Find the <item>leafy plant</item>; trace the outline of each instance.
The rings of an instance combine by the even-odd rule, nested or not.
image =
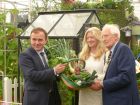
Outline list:
[[[0,37],[0,50],[1,48],[0,57],[1,61],[0,62],[0,70],[4,72],[4,75],[11,75],[15,74],[14,76],[18,75],[17,74],[17,68],[18,66],[17,67],[18,63],[17,62],[18,56],[17,52],[18,53],[17,49],[18,50],[17,40],[16,36],[18,36],[22,31],[22,30],[17,28],[14,24],[10,23],[6,23],[5,20],[6,14],[4,13],[0,13],[0,24],[1,22],[0,29],[0,34],[1,32]],[[14,13],[16,12],[14,11],[13,11]]]
[[[51,39],[53,40],[49,40],[48,44],[46,46],[47,50],[48,48],[49,53],[48,58],[49,56],[49,65],[50,67],[54,67],[57,64],[62,63],[62,59],[61,61],[60,57],[66,60],[63,61],[66,61],[74,55],[72,54],[75,54],[73,50],[72,49],[71,44],[71,40],[61,39]],[[65,84],[64,85],[63,81],[59,81],[58,83],[60,95],[61,95],[62,105],[71,105],[72,103],[72,99],[74,96],[74,91],[69,90]],[[69,71],[68,69],[70,68],[66,68],[65,71],[67,72]]]

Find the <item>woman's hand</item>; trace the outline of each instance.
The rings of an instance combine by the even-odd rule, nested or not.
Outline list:
[[[93,83],[92,84],[90,87],[91,89],[97,91],[101,90],[103,86],[102,86],[100,81],[97,80]]]

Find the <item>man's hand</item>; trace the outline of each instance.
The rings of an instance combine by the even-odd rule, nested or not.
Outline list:
[[[92,90],[98,91],[102,89],[104,87],[102,86],[100,81],[96,80],[90,87]]]
[[[75,67],[75,71],[74,71],[76,75],[79,75],[80,73],[80,68],[79,67]]]
[[[58,74],[59,74],[64,71],[65,68],[67,64],[59,64],[55,66],[54,69],[55,73]]]

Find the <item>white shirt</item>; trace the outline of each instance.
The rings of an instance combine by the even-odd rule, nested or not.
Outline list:
[[[43,61],[42,57],[40,53],[43,52],[44,52],[45,59],[48,65],[48,59],[46,54],[44,50],[44,49],[41,51],[37,51],[37,53],[39,56],[43,64],[44,65],[45,65]]]

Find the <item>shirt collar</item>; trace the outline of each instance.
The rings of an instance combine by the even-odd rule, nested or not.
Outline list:
[[[113,46],[110,51],[113,53],[114,50],[118,42],[118,40]]]
[[[36,51],[39,55],[41,52],[45,52],[44,49],[44,48],[40,51]]]

